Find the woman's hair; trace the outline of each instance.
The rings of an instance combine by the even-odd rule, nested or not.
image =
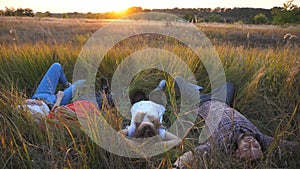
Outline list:
[[[140,112],[136,114],[135,121],[136,128],[134,133],[134,137],[137,138],[147,138],[152,137],[158,135],[158,129],[161,125],[158,118],[154,116],[148,115],[145,114],[147,113]],[[152,124],[142,123],[145,116],[147,116],[147,117]]]

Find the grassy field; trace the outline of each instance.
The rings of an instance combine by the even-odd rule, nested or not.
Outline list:
[[[18,110],[17,106],[26,98],[31,97],[40,80],[49,66],[56,61],[63,65],[68,79],[72,79],[74,65],[83,45],[94,32],[109,22],[98,20],[76,19],[31,18],[0,17],[0,127],[0,165],[4,168],[170,168],[178,156],[196,145],[194,139],[188,138],[183,142],[169,151],[161,155],[145,159],[131,159],[114,155],[104,150],[97,145],[74,124],[67,124],[62,128],[58,128],[50,124],[46,126],[47,132],[41,132],[30,113],[25,111]],[[227,81],[233,82],[238,87],[234,107],[253,122],[263,133],[273,136],[278,140],[283,139],[291,140],[300,142],[300,112],[299,108],[300,98],[300,39],[293,39],[283,38],[289,34],[300,36],[300,26],[278,27],[269,25],[257,26],[252,25],[200,24],[198,26],[210,39],[218,53],[224,67]],[[113,47],[106,55],[98,70],[98,77],[106,76],[110,81],[112,76],[120,61],[131,53],[144,48],[162,46],[180,56],[189,66],[196,76],[198,84],[205,87],[204,92],[210,92],[210,85],[205,68],[195,57],[191,51],[185,50],[182,45],[172,42],[160,36],[141,36],[131,38]],[[206,160],[207,168],[300,168],[300,153],[282,153],[272,147],[264,152],[264,159],[250,163],[232,158],[234,155],[225,155],[215,152]],[[160,79],[168,77],[164,72],[150,70],[141,73],[134,79],[130,87],[131,91],[142,89],[148,92],[153,89]],[[114,128],[122,128],[122,117],[113,110],[107,110],[106,114]],[[164,124],[168,127],[174,118],[175,102],[170,95]],[[189,136],[197,138],[199,130],[195,127]],[[157,43],[152,39],[160,39]]]

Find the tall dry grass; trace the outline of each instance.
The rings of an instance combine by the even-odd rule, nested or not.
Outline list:
[[[132,159],[118,156],[105,151],[90,139],[76,124],[55,122],[64,127],[58,128],[45,118],[41,120],[45,126],[45,131],[41,131],[31,113],[17,108],[22,101],[32,95],[44,73],[52,63],[58,62],[63,65],[68,79],[72,79],[73,68],[82,46],[89,36],[104,24],[100,21],[88,20],[60,20],[52,19],[38,20],[32,19],[25,21],[21,18],[0,18],[1,23],[0,70],[0,140],[0,163],[3,168],[155,168],[170,168],[178,156],[196,146],[197,138],[201,130],[194,128],[188,137],[179,145],[167,152],[155,157],[144,159]],[[237,88],[237,94],[235,100],[234,107],[247,117],[264,133],[275,137],[278,141],[283,138],[289,140],[300,141],[299,114],[300,92],[299,41],[289,43],[281,41],[280,37],[289,32],[299,35],[299,30],[292,28],[269,27],[269,29],[261,27],[249,28],[243,25],[199,25],[212,40],[223,64],[227,81],[233,82]],[[204,92],[210,92],[209,80],[204,66],[191,52],[178,43],[169,43],[170,39],[160,39],[160,44],[155,43],[149,44],[147,39],[142,36],[121,43],[110,50],[98,69],[98,77],[106,76],[110,81],[113,74],[118,65],[125,57],[139,49],[164,45],[165,49],[172,51],[183,59],[190,66],[197,78],[198,84],[205,87]],[[278,149],[272,147],[264,152],[264,159],[250,163],[236,159],[231,155],[214,152],[208,157],[201,158],[207,168],[300,168],[299,153],[280,153]],[[163,78],[168,79],[168,105],[164,121],[167,127],[177,118],[174,114],[178,100],[175,100],[172,92],[170,76],[162,71],[152,70],[147,70],[136,76],[131,83],[130,91],[143,90],[147,93]],[[124,127],[128,121],[122,122],[122,117],[114,110],[106,110],[107,118],[112,126],[117,129]],[[269,42],[268,39],[260,39],[265,35],[278,38],[278,43]],[[240,37],[247,38],[247,32],[251,32],[247,43]],[[14,29],[15,33],[10,33],[9,29]],[[154,39],[162,37],[151,37]]]

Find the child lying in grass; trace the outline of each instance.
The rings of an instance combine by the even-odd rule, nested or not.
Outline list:
[[[162,123],[163,116],[165,112],[165,99],[161,97],[164,89],[165,89],[166,81],[162,80],[156,88],[150,93],[149,100],[144,100],[145,98],[143,92],[136,92],[135,96],[133,96],[134,101],[131,110],[131,115],[132,117],[130,125],[121,131],[122,134],[126,136],[138,138],[149,138],[154,136],[159,135],[164,142],[163,142],[166,146],[170,146],[175,145],[179,142],[179,138],[175,135],[171,133],[166,130]]]

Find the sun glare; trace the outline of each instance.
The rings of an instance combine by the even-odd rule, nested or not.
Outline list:
[[[126,12],[126,11],[130,6],[131,5],[125,2],[127,1],[111,1],[111,2],[106,4],[108,10],[110,10],[112,12],[118,13],[120,14]]]
[[[121,13],[125,12],[128,8],[129,7],[114,7],[113,9],[112,7],[112,12]]]
[[[128,10],[126,9],[122,10],[114,10],[111,12],[115,12],[113,13],[119,16],[121,16],[126,15],[126,14]]]

